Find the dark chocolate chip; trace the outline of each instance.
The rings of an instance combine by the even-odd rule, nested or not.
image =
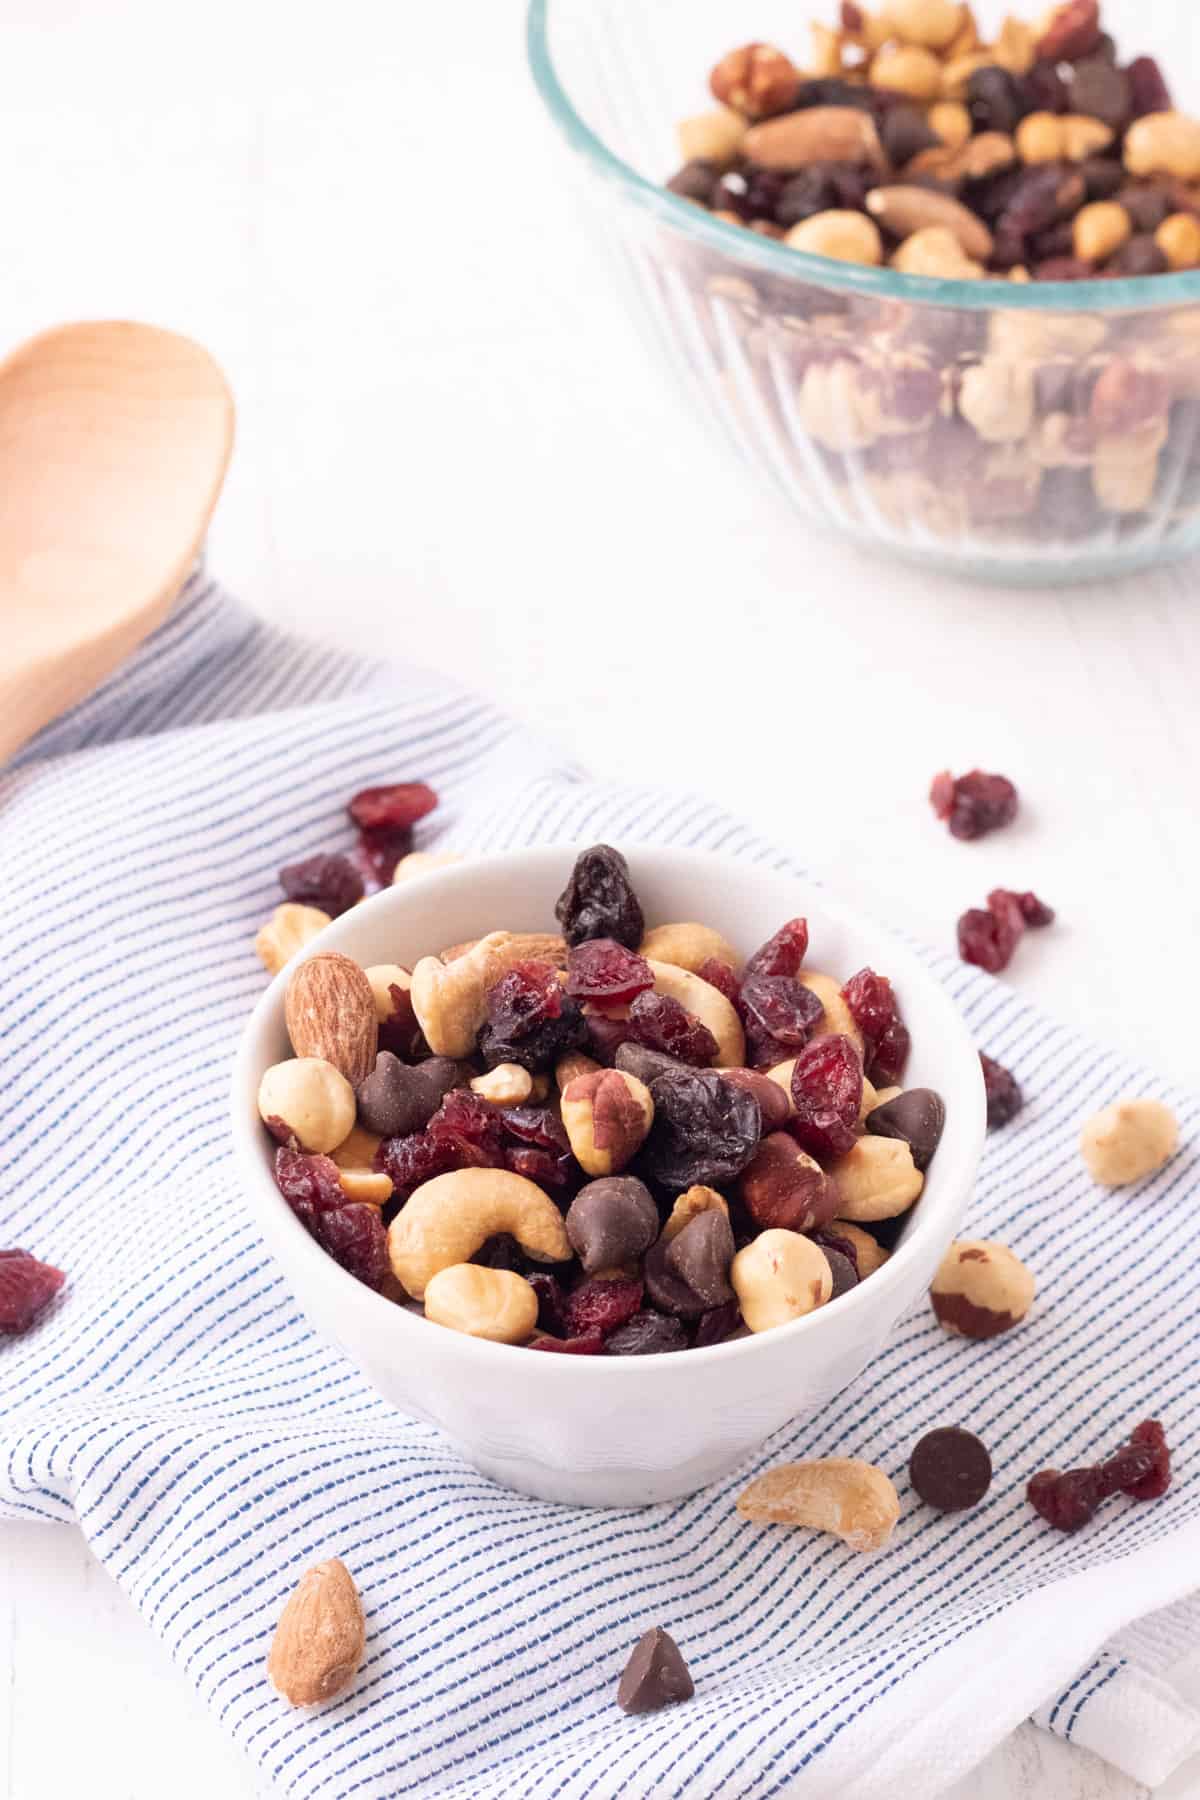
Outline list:
[[[445,1092],[440,1079],[441,1064],[448,1059],[438,1059],[439,1071],[431,1071],[427,1064],[408,1066],[388,1050],[377,1054],[374,1070],[360,1084],[356,1093],[359,1124],[383,1137],[404,1137],[423,1129],[438,1108]],[[457,1065],[448,1062],[448,1068],[457,1072]]]
[[[668,1633],[661,1628],[653,1628],[645,1633],[636,1646],[620,1678],[617,1695],[618,1705],[628,1714],[638,1714],[657,1710],[667,1705],[691,1698],[694,1693],[694,1685],[680,1651]]]
[[[914,1447],[909,1464],[909,1475],[913,1488],[926,1503],[943,1512],[961,1511],[977,1505],[987,1492],[992,1478],[992,1464],[988,1450],[978,1437],[961,1427],[942,1427],[925,1434]]]
[[[912,1088],[868,1112],[865,1124],[868,1134],[902,1140],[909,1144],[915,1165],[922,1173],[927,1169],[939,1144],[945,1121],[945,1108],[940,1096],[929,1088]]]
[[[717,180],[717,170],[713,163],[701,160],[693,160],[682,167],[666,184],[670,191],[686,199],[708,206]]]
[[[686,1066],[677,1059],[664,1052],[642,1045],[633,1040],[625,1040],[617,1048],[613,1062],[617,1069],[633,1076],[648,1086],[658,1075],[668,1071],[676,1071]]]
[[[638,1260],[654,1241],[659,1231],[658,1207],[646,1186],[633,1176],[613,1176],[588,1182],[572,1200],[565,1221],[567,1235],[587,1274]]]
[[[855,1265],[849,1257],[834,1249],[822,1246],[822,1251],[830,1267],[833,1283],[830,1299],[834,1299],[858,1285],[859,1279]]]
[[[708,1303],[692,1289],[688,1283],[678,1275],[668,1262],[669,1244],[660,1237],[646,1253],[643,1266],[643,1274],[647,1296],[660,1311],[684,1318],[696,1318],[708,1309]]]
[[[706,1310],[725,1304],[735,1298],[728,1279],[729,1268],[735,1253],[733,1234],[727,1215],[714,1209],[696,1215],[670,1242],[666,1251],[666,1266],[700,1298]]]

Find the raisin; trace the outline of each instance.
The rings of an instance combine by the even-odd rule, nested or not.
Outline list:
[[[577,999],[586,999],[609,1005],[623,1005],[632,1002],[637,995],[654,987],[654,976],[646,960],[613,940],[593,937],[570,950],[567,968],[567,993]]]
[[[635,949],[644,936],[644,916],[631,882],[627,863],[621,853],[609,846],[600,844],[584,851],[577,858],[567,885],[556,904],[555,912],[568,945],[572,947],[592,938],[610,938],[630,949]]]
[[[1008,1124],[1022,1109],[1024,1102],[1022,1091],[1014,1076],[1002,1065],[981,1052],[980,1058],[984,1079],[987,1107],[987,1125],[989,1130],[999,1129]]]
[[[588,1336],[583,1336],[564,1341],[551,1337],[538,1338],[527,1347],[539,1351],[573,1354],[586,1354],[593,1355],[602,1353],[605,1348],[605,1341],[598,1333]]]
[[[721,1187],[734,1180],[754,1155],[761,1132],[761,1115],[757,1100],[748,1091],[725,1080],[714,1070],[686,1069],[659,1075],[650,1086],[656,1114],[640,1156],[651,1177],[676,1193],[696,1184]]]
[[[1000,66],[988,65],[973,72],[967,82],[967,103],[976,133],[993,131],[1011,135],[1021,120],[1031,109],[1031,99],[1019,78]]]
[[[1170,1485],[1171,1475],[1170,1455],[1162,1425],[1159,1421],[1151,1419],[1141,1422],[1130,1435],[1133,1447],[1150,1450],[1152,1458],[1151,1468],[1145,1475],[1132,1481],[1125,1479],[1122,1490],[1130,1497],[1139,1500],[1147,1500],[1161,1497]]]
[[[319,1212],[316,1216],[313,1232],[315,1239],[344,1270],[377,1292],[389,1270],[386,1233],[377,1206],[355,1203]]]
[[[362,876],[346,856],[332,854],[318,854],[280,869],[279,883],[289,901],[317,907],[334,917],[340,916],[364,896],[364,882]]]
[[[743,982],[752,977],[785,975],[795,977],[798,973],[807,952],[809,937],[807,922],[802,918],[794,918],[786,923],[749,958],[744,971]]]
[[[282,1145],[276,1150],[273,1173],[277,1186],[291,1209],[311,1233],[318,1213],[345,1205],[345,1194],[341,1186],[338,1167],[329,1157],[322,1155],[309,1155]]]
[[[367,788],[356,793],[349,803],[348,810],[352,820],[363,832],[374,832],[407,830],[437,807],[438,802],[436,793],[423,782],[411,782]]]
[[[0,1252],[0,1335],[17,1336],[31,1329],[47,1308],[66,1280],[65,1273],[41,1261],[24,1249],[13,1249]]]
[[[890,981],[866,967],[852,976],[842,989],[842,996],[865,1042],[865,1074],[877,1085],[893,1085],[902,1074],[906,1064],[911,1042],[910,1035],[900,1016],[897,1002]]]
[[[1131,116],[1135,119],[1153,113],[1172,110],[1172,100],[1169,87],[1156,60],[1148,56],[1141,56],[1132,60],[1127,69],[1131,93]]]
[[[401,987],[398,983],[391,983],[388,988],[392,1009],[387,1019],[379,1023],[378,1047],[406,1061],[416,1054],[421,1036],[409,990]]]
[[[781,1048],[781,1054],[774,1058],[775,1062],[785,1060],[808,1043],[824,1012],[820,998],[791,975],[766,975],[755,973],[746,978],[740,991],[739,1008],[749,1041],[763,1049],[768,1041]]]
[[[1148,234],[1140,234],[1132,237],[1110,258],[1105,268],[1105,275],[1139,277],[1166,273],[1170,266],[1165,253],[1153,237]]]
[[[488,1022],[479,1040],[480,1050],[489,1069],[503,1062],[514,1062],[536,1074],[582,1043],[588,1031],[582,1012],[574,1000],[565,995],[554,968],[548,963],[525,962],[515,965],[487,993]]]
[[[846,1153],[855,1143],[863,1089],[863,1064],[854,1045],[845,1036],[831,1035],[818,1040],[800,1053],[793,1070],[791,1088],[795,1111],[787,1126],[795,1140],[812,1155],[835,1157]]]
[[[499,1233],[487,1239],[481,1248],[470,1260],[474,1264],[488,1268],[528,1276],[529,1264],[516,1239],[509,1233]]]
[[[588,1279],[572,1292],[567,1300],[566,1317],[568,1336],[576,1337],[598,1333],[604,1337],[635,1315],[641,1307],[644,1289],[641,1278]]]
[[[696,972],[699,977],[718,989],[733,1005],[737,1003],[739,996],[739,983],[737,975],[727,964],[716,958],[707,958],[700,965]]]
[[[566,1294],[556,1276],[544,1271],[535,1271],[526,1276],[538,1299],[537,1327],[541,1331],[557,1337],[566,1336],[567,1330]]]
[[[963,840],[972,840],[1012,822],[1017,815],[1018,797],[1014,784],[1003,776],[975,770],[956,779],[947,771],[934,778],[930,793],[930,800],[938,817],[947,821],[952,835]]]
[[[900,104],[888,110],[881,124],[880,135],[886,157],[893,166],[901,168],[922,151],[941,147],[942,141],[928,124],[923,110],[916,105]]]
[[[1021,80],[1021,86],[1030,110],[1061,114],[1073,109],[1072,104],[1072,92],[1053,61],[1040,60],[1034,63]]]
[[[679,1318],[644,1309],[636,1313],[611,1333],[604,1342],[604,1353],[608,1355],[641,1355],[681,1350],[687,1347],[686,1332]]]
[[[670,996],[650,992],[640,994],[631,1005],[626,1032],[643,1045],[674,1057],[686,1064],[708,1067],[719,1051],[716,1040],[704,1024]]]

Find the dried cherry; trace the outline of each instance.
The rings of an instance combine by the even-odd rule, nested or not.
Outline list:
[[[567,885],[556,904],[555,912],[568,945],[573,947],[592,938],[608,938],[634,950],[644,937],[644,916],[631,882],[627,863],[623,855],[612,847],[601,844],[584,851],[577,858]]]
[[[650,1086],[656,1114],[640,1156],[648,1173],[665,1187],[676,1192],[698,1184],[721,1187],[734,1180],[754,1155],[761,1133],[761,1112],[756,1098],[744,1088],[724,1080],[716,1070],[685,1069],[659,1075]]]

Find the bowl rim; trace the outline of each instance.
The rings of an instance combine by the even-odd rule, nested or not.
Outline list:
[[[1099,313],[1158,310],[1200,301],[1200,270],[1150,276],[1095,279],[1078,282],[991,283],[977,279],[953,280],[902,274],[894,270],[841,262],[796,249],[714,218],[709,212],[643,177],[611,149],[582,118],[571,101],[554,61],[549,42],[550,16],[556,0],[529,0],[526,22],[526,49],[533,80],[552,120],[572,150],[592,166],[595,173],[624,191],[625,197],[669,227],[736,261],[791,280],[802,280],[833,291],[963,310]]]
[[[274,1255],[273,1231],[293,1236],[293,1244],[333,1303],[363,1305],[384,1332],[394,1332],[397,1349],[431,1348],[429,1321],[366,1287],[338,1266],[306,1231],[282,1198],[264,1162],[262,1128],[255,1103],[262,1037],[282,1026],[285,990],[295,967],[314,953],[335,948],[352,955],[359,922],[392,909],[409,911],[414,901],[436,909],[439,894],[499,867],[552,861],[560,869],[573,847],[543,845],[476,858],[430,871],[381,892],[334,920],[296,953],[262,993],[242,1029],[233,1068],[231,1092],[232,1129],[236,1174],[246,1202]],[[964,1128],[958,1161],[945,1171],[947,1207],[973,1185],[986,1132],[986,1104],[981,1065],[967,1025],[944,985],[907,944],[802,877],[718,853],[630,842],[628,849],[701,879],[702,868],[716,864],[742,872],[750,880],[764,872],[784,878],[817,902],[808,909],[852,935],[886,939],[901,981],[920,985],[942,1017],[943,1042],[956,1042],[963,1057],[963,1093],[955,1103]],[[597,1379],[629,1382],[646,1363],[702,1371],[701,1358],[749,1359],[766,1345],[813,1335],[828,1325],[829,1310],[825,1306],[788,1324],[729,1343],[628,1357],[576,1357],[542,1354],[539,1364],[580,1363],[621,1371]],[[907,1266],[923,1252],[936,1226],[932,1214],[925,1229],[919,1223],[871,1279],[839,1297],[837,1320],[844,1324],[865,1307],[861,1291],[869,1286],[877,1305],[881,1284],[902,1285]],[[522,1358],[529,1346],[501,1344],[456,1333],[452,1335],[459,1354]],[[976,1094],[974,1130],[968,1113],[972,1088]],[[279,1261],[284,1280],[296,1292],[289,1269]],[[973,1058],[978,1085],[965,1076]]]

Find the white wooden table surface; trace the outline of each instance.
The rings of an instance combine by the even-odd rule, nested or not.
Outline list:
[[[1050,1009],[1185,1079],[1200,1081],[1195,1005],[1200,648],[1196,565],[1098,590],[1014,594],[925,577],[809,536],[692,429],[647,362],[582,229],[523,72],[518,0],[446,0],[429,7],[359,0],[328,7],[114,0],[10,0],[3,10],[0,162],[5,166],[0,341],[74,315],[136,315],[194,332],[223,360],[239,396],[240,449],[211,545],[217,571],[264,613],[340,643],[437,664],[556,734],[600,772],[701,787],[792,845],[852,900],[945,943],[958,912],[997,882],[1034,887],[1061,910],[1062,925],[1024,945],[1012,977]],[[64,1528],[0,1527],[0,1788],[9,1800],[248,1797],[253,1780],[78,1537]],[[1143,1791],[1089,1757],[1024,1727],[956,1792],[964,1800],[1131,1800]],[[935,769],[979,765],[1011,773],[1027,798],[1019,827],[978,847],[957,846],[933,822],[923,797]],[[1200,1792],[1194,1773],[1162,1792]]]

